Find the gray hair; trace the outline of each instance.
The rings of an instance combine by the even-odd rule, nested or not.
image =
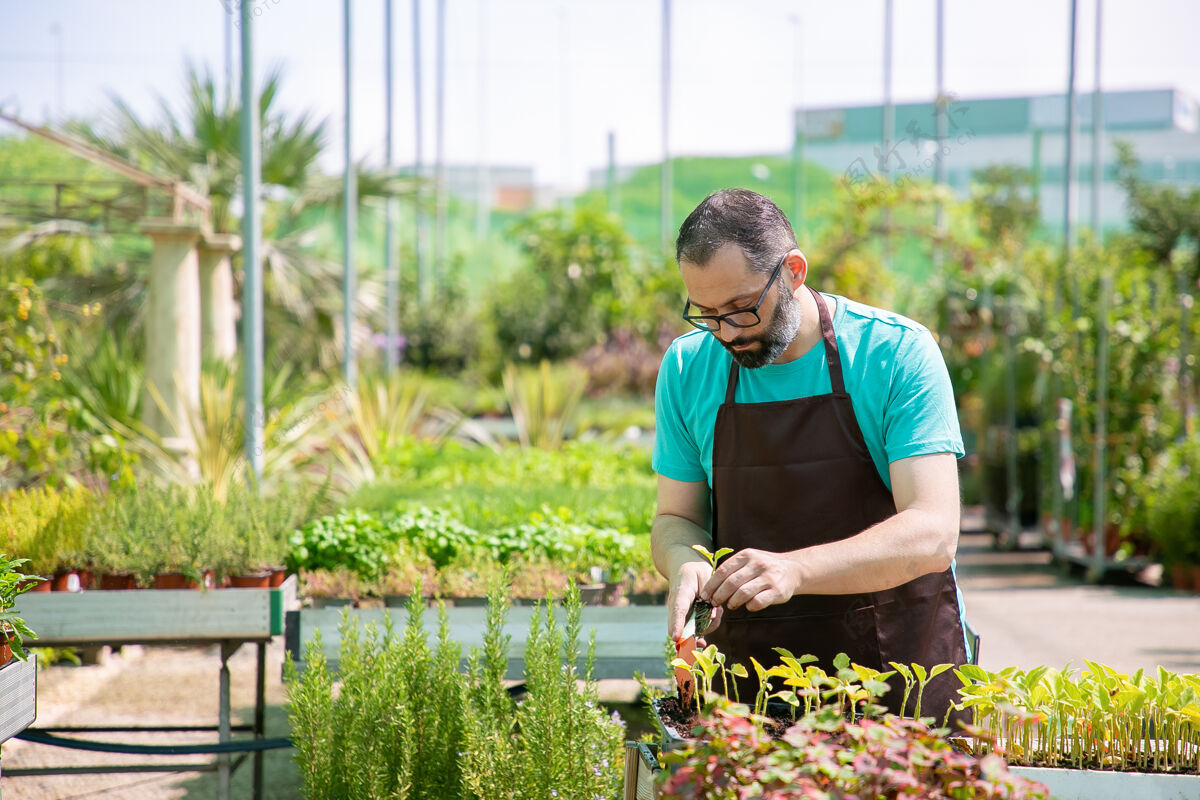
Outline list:
[[[747,189],[731,188],[712,193],[692,211],[681,225],[676,244],[676,260],[703,266],[708,263],[718,250],[731,242],[740,247],[755,272],[770,273],[784,254],[797,247],[794,231],[786,216],[778,206],[767,197]]]

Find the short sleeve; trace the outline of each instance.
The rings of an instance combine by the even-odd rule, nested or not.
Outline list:
[[[905,336],[896,358],[883,427],[884,448],[889,463],[913,456],[950,452],[961,458],[964,451],[952,387],[943,356],[931,333],[922,327]]]
[[[708,479],[703,467],[699,446],[687,426],[682,402],[683,362],[677,341],[665,353],[660,367],[655,389],[655,436],[652,460],[652,466],[655,472],[665,477],[684,482],[694,482]]]

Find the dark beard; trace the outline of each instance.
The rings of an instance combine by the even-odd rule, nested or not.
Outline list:
[[[801,318],[799,302],[784,290],[781,295],[765,332],[757,336],[741,338],[728,343],[718,339],[740,367],[748,369],[757,369],[773,363],[788,347],[799,331]],[[736,345],[748,344],[756,341],[760,347],[751,350],[737,351],[732,348]]]

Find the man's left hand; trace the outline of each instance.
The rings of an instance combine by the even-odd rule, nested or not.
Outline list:
[[[701,590],[701,597],[715,605],[734,610],[744,605],[750,611],[758,611],[770,606],[788,601],[798,591],[801,581],[799,575],[800,570],[793,554],[772,552],[749,548],[741,550],[721,563]]]

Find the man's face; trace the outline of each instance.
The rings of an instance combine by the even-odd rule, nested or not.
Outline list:
[[[782,355],[799,331],[801,316],[800,305],[791,294],[792,274],[786,264],[758,310],[760,323],[750,328],[737,328],[722,322],[720,329],[712,333],[741,367],[755,369],[771,364]],[[716,315],[753,307],[770,277],[766,274],[751,271],[749,263],[740,247],[729,243],[716,252],[708,263],[702,266],[686,262],[681,263],[681,273],[695,314]]]

